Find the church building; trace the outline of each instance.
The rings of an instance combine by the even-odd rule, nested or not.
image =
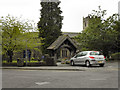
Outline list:
[[[78,50],[78,46],[76,45],[75,41],[73,41],[71,37],[67,34],[68,35],[64,35],[67,33],[63,34],[63,35],[58,37],[56,41],[55,41],[47,48],[51,53],[51,55],[49,56],[54,57],[55,60],[59,60],[65,58],[69,59],[70,58],[74,55],[75,55],[76,51]],[[73,34],[71,33],[70,33],[68,34]]]

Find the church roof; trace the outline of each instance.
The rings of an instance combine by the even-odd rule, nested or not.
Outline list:
[[[61,35],[63,36],[59,36],[56,41],[55,41],[46,49],[55,50],[67,39],[71,42],[71,45],[72,43],[74,47],[77,48],[77,44],[76,46],[75,42],[73,42],[71,38],[67,35]]]

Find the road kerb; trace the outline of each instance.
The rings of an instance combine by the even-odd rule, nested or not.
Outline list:
[[[44,67],[40,68],[34,68],[36,67],[33,68],[29,67],[31,68],[25,67],[27,68],[19,67],[3,67],[0,69],[13,69],[26,70],[58,70],[63,71],[61,70],[66,71],[85,71],[85,69],[83,69],[77,68],[79,69],[75,68],[58,68],[60,67],[56,68],[48,68],[50,67],[46,68],[47,67],[43,68]]]

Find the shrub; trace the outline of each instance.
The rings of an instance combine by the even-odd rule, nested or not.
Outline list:
[[[111,59],[114,60],[120,60],[120,52],[115,53],[111,54]]]
[[[47,55],[45,55],[45,59],[44,59],[46,63],[47,66],[56,66],[56,60],[55,62],[54,58],[50,57]]]
[[[64,58],[61,60],[61,64],[66,64],[66,60],[67,60],[69,59],[65,57],[66,58]]]
[[[19,59],[18,57],[17,62],[17,66],[21,66],[20,67],[24,66],[24,59]]]
[[[32,57],[31,60],[34,60],[36,58]]]

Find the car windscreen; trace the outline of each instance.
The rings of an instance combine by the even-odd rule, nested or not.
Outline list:
[[[97,51],[92,51],[94,52],[90,52],[90,55],[104,55],[102,53]]]

